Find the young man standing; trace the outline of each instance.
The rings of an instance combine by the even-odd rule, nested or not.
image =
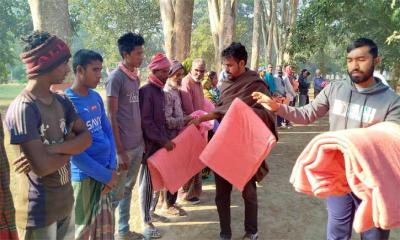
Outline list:
[[[227,79],[222,84],[220,101],[213,112],[191,121],[192,124],[199,125],[201,122],[216,119],[221,120],[227,112],[235,98],[239,98],[252,108],[255,113],[260,117],[269,129],[276,135],[275,122],[275,115],[268,111],[265,111],[251,96],[252,92],[257,91],[262,92],[270,96],[270,93],[267,86],[263,80],[261,80],[257,73],[246,68],[248,54],[245,48],[241,43],[232,43],[230,46],[223,50],[222,55],[224,68],[227,74]],[[220,223],[221,230],[220,235],[220,240],[226,240],[232,238],[230,211],[232,184],[227,181],[219,175],[214,173],[215,177],[216,191],[216,195],[215,200],[217,207]],[[253,240],[258,239],[258,210],[257,189],[255,180],[253,177],[245,186],[242,195],[245,206],[245,219],[244,223],[246,232],[243,239],[249,239]],[[262,168],[266,167],[265,162],[263,162]]]
[[[19,235],[21,239],[73,239],[74,227],[71,217],[74,199],[70,176],[70,156],[79,154],[92,144],[91,137],[84,123],[77,115],[72,104],[66,97],[50,92],[50,85],[62,83],[69,71],[68,61],[70,54],[68,46],[60,39],[46,32],[38,31],[24,39],[26,45],[21,57],[27,68],[28,83],[24,90],[20,93],[9,107],[6,118],[7,126],[10,132],[10,143],[19,145],[22,154],[21,159],[26,159],[32,170],[26,173],[17,175],[20,189],[16,201],[16,218]]]
[[[323,82],[324,84],[324,80],[325,81],[323,77],[320,69],[317,69],[315,73],[315,76],[313,80],[314,96],[314,100],[321,91],[324,87]]]
[[[143,37],[137,34],[129,32],[125,34],[118,39],[118,47],[122,60],[117,67],[109,76],[106,86],[108,113],[110,119],[116,145],[118,168],[119,174],[115,188],[112,192],[114,209],[119,205],[118,234],[118,239],[141,239],[142,235],[129,231],[130,208],[131,204],[132,190],[135,184],[143,154],[144,148],[139,101],[139,92],[140,80],[137,74],[137,70],[143,62],[144,56],[144,41]]]
[[[266,73],[264,77],[264,80],[268,87],[269,87],[269,92],[270,90],[271,94],[274,94],[276,90],[276,86],[273,74],[273,66],[271,63],[267,65]]]
[[[193,60],[193,61],[190,73],[182,80],[182,85],[180,89],[181,90],[182,108],[185,114],[189,115],[198,110],[203,110],[204,98],[203,89],[201,83],[203,80],[206,69],[205,61],[201,58]],[[199,198],[202,192],[202,180],[201,173],[199,173],[194,176],[183,186],[183,190],[185,195],[184,199],[193,205],[201,202]]]
[[[380,59],[377,46],[372,40],[364,38],[360,38],[351,43],[347,48],[347,69],[350,80],[346,80],[333,82],[323,89],[313,102],[301,108],[297,108],[288,106],[274,102],[268,97],[260,93],[253,93],[253,97],[266,108],[291,121],[301,124],[309,124],[324,116],[328,113],[330,122],[330,130],[332,131],[355,128],[364,128],[383,121],[391,121],[400,123],[400,96],[383,83],[379,78],[373,78],[374,67],[379,64]],[[328,222],[327,227],[327,240],[351,239],[352,229],[355,211],[361,202],[353,192],[343,196],[333,196],[327,197]],[[385,240],[389,239],[389,230],[385,230],[376,228],[372,228],[365,232],[361,233],[361,238],[365,240]]]
[[[114,186],[117,178],[116,165],[116,156],[115,145],[111,127],[105,111],[104,105],[100,95],[92,89],[96,88],[101,78],[101,74],[103,58],[100,54],[90,50],[81,49],[73,56],[73,70],[75,75],[75,79],[71,88],[67,89],[65,93],[74,105],[79,115],[86,125],[92,136],[92,145],[81,154],[72,156],[71,161],[71,168],[75,202],[74,206],[75,212],[75,239],[112,239],[114,234],[113,215],[113,210],[109,193]]]
[[[152,59],[148,67],[151,72],[148,78],[149,83],[140,88],[139,94],[140,98],[140,106],[142,121],[142,125],[146,147],[145,155],[141,167],[139,181],[140,181],[139,200],[142,206],[142,214],[144,225],[144,234],[145,239],[160,238],[161,234],[157,228],[156,229],[152,222],[151,209],[152,204],[155,205],[158,199],[154,199],[155,202],[152,203],[153,193],[153,189],[149,169],[147,165],[147,159],[156,152],[163,147],[169,151],[171,151],[175,146],[173,142],[169,140],[167,130],[165,111],[165,98],[163,89],[168,78],[171,64],[165,55],[161,53],[157,53]]]

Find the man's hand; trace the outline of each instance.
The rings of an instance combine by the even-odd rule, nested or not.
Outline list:
[[[117,182],[118,177],[119,173],[116,171],[112,171],[112,175],[110,181],[105,185],[107,186],[111,189],[114,188]]]
[[[194,118],[191,116],[189,115],[184,117],[184,121],[185,125],[189,125],[190,123]]]
[[[101,196],[103,196],[109,193],[110,191],[111,193],[112,188],[108,187],[108,185],[104,185],[104,187],[101,193]]]
[[[194,124],[196,126],[200,125],[202,121],[201,120],[200,118],[195,118],[191,120],[188,124],[189,125]]]
[[[124,151],[120,153],[117,153],[117,158],[118,166],[119,164],[118,170],[124,170],[122,171],[128,170],[129,164],[129,159],[125,151]]]
[[[174,142],[171,141],[167,142],[164,146],[164,148],[168,151],[172,151],[175,147],[176,146]]]
[[[279,109],[280,105],[280,103],[278,103],[271,98],[262,93],[258,92],[253,92],[252,95],[253,99],[258,101],[256,102],[260,104],[263,106],[263,107],[273,112],[275,112]]]
[[[22,152],[19,157],[13,161],[13,165],[15,166],[15,171],[20,174],[22,173],[26,174],[30,172],[32,170],[29,162],[25,155]]]

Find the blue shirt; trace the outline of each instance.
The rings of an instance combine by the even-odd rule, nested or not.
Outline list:
[[[272,94],[276,91],[276,87],[275,82],[273,75],[267,72],[265,75],[264,80],[264,81],[268,86],[271,93]]]
[[[99,94],[92,90],[89,91],[87,96],[81,96],[77,94],[70,88],[65,91],[65,93],[72,102],[81,118],[85,123],[92,136],[92,145],[80,154],[71,157],[71,175],[72,181],[81,181],[89,177],[90,177],[104,184],[108,183],[111,178],[112,172],[116,167],[116,149],[111,126],[107,118],[103,102]]]

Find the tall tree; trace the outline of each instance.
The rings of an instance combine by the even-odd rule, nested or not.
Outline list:
[[[145,40],[145,48],[146,62],[156,51],[162,51],[163,40],[162,33],[162,27],[160,15],[160,10],[158,0],[69,0],[71,14],[76,13],[77,20],[79,23],[79,40],[74,43],[80,47],[91,48],[103,54],[104,58],[104,65],[111,68],[115,67],[118,62],[121,58],[118,51],[116,42],[120,36],[129,31],[141,34]],[[144,62],[143,66],[147,65]]]
[[[294,34],[292,40],[292,46],[290,50],[294,55],[295,61],[301,62],[321,54],[318,50],[322,48],[331,55],[336,54],[336,58],[331,59],[340,66],[344,66],[346,45],[357,38],[367,36],[372,39],[377,43],[382,60],[382,64],[377,67],[381,69],[388,70],[392,73],[391,80],[396,81],[400,81],[400,41],[388,41],[388,37],[393,36],[393,32],[400,30],[400,9],[398,5],[398,1],[376,0],[367,0],[363,1],[351,0],[326,0],[322,1],[312,1],[302,7]]]
[[[70,44],[72,43],[72,29],[69,15],[68,6],[68,0],[60,0],[56,1],[52,0],[28,0],[31,11],[34,29],[35,30],[40,30],[49,32],[56,35],[62,39]]]
[[[262,13],[261,15],[262,9],[261,0],[254,0],[253,28],[252,45],[251,66],[250,68],[253,70],[257,70],[259,61],[260,38],[261,26],[261,21]]]
[[[220,55],[223,49],[229,45],[233,41],[234,37],[235,24],[237,5],[237,0],[208,0],[208,5],[211,30],[214,44],[215,54],[214,58],[215,64],[218,72],[221,67],[221,60]]]
[[[164,39],[164,44],[166,53],[169,58],[176,58],[177,60],[182,61],[187,58],[190,54],[191,38],[192,26],[193,14],[194,0],[160,0],[160,6],[161,18],[163,23]]]

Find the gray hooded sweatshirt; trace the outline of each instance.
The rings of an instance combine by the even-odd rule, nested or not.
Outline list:
[[[281,104],[277,112],[278,115],[292,122],[300,124],[309,124],[322,117],[329,112],[330,131],[357,128],[364,128],[383,121],[391,121],[400,124],[400,96],[395,93],[392,89],[382,83],[381,79],[375,78],[377,82],[373,87],[367,89],[359,90],[348,80],[333,82],[323,89],[314,101],[304,107],[296,108]]]

